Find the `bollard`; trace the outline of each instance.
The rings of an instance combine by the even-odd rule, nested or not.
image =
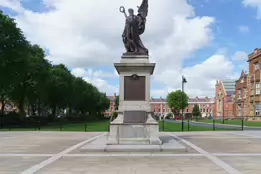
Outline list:
[[[190,131],[190,122],[188,118],[188,131]]]
[[[213,129],[215,132],[215,119],[213,119]]]
[[[242,119],[242,132],[244,129],[244,119]]]

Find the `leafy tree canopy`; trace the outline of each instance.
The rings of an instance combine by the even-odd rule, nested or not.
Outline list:
[[[176,114],[181,112],[179,111],[183,108],[184,110],[188,105],[188,100],[189,98],[185,92],[181,93],[183,92],[181,90],[177,90],[177,91],[172,92],[168,94],[167,98],[167,102],[169,107],[172,108],[172,112],[176,113]],[[183,98],[183,104],[182,101],[182,96]]]

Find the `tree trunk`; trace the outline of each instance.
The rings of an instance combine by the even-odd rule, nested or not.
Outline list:
[[[36,111],[35,104],[31,104],[32,112],[31,114],[34,116],[36,116]]]
[[[22,95],[20,100],[19,103],[19,113],[21,117],[25,117],[24,103],[24,95]]]
[[[80,111],[83,116],[85,114],[84,110],[82,110]]]
[[[72,112],[72,105],[70,103],[69,108],[69,115],[71,118]]]
[[[19,113],[21,117],[25,117],[25,111],[24,106],[25,100],[26,88],[27,90],[25,82],[22,87],[23,89],[21,93],[21,94],[18,106],[19,108]]]
[[[52,115],[55,119],[56,115],[56,106],[53,106],[52,111]]]
[[[37,103],[38,116],[40,117],[41,115],[41,101],[39,99]]]

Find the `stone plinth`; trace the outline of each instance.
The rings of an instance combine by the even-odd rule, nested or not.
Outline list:
[[[155,63],[149,63],[149,57],[145,55],[130,55],[126,56],[125,54],[122,58],[120,63],[115,63],[114,65],[116,69],[120,76],[120,94],[118,112],[117,110],[118,116],[110,125],[110,130],[107,144],[110,145],[122,144],[127,145],[138,144],[142,145],[149,144],[158,145],[162,143],[159,137],[158,132],[159,128],[158,126],[158,122],[152,118],[150,104],[150,76],[154,73]]]

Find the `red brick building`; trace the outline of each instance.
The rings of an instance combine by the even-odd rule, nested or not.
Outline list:
[[[239,79],[235,82],[236,84],[235,91],[236,89],[235,100],[235,114],[233,114],[237,117],[243,116],[247,116],[249,112],[249,108],[247,99],[248,93],[247,85],[248,75],[243,71],[242,71]]]
[[[109,116],[114,112],[116,111],[116,96],[117,98],[116,94],[115,92],[113,96],[107,96],[107,97],[110,101],[110,106],[108,110],[106,110],[104,114],[106,115],[104,116]]]
[[[184,113],[192,113],[193,108],[195,104],[198,104],[199,107],[202,115],[202,117],[213,116],[214,102],[215,102],[214,98],[207,98],[209,97],[201,98],[197,97],[195,98],[190,98],[188,102],[189,104],[187,108],[185,108]],[[151,103],[151,111],[153,111],[155,115],[162,116],[167,116],[168,113],[171,113],[171,111],[167,104],[167,102],[165,98],[159,97],[161,98],[151,98],[150,105]],[[116,101],[116,94],[113,95],[115,96],[108,96],[111,102],[110,103],[110,108],[104,113],[109,116],[113,112],[115,112],[115,108],[116,104],[115,99]]]
[[[215,106],[213,116],[217,119],[221,118],[219,119],[234,118],[235,116],[235,109],[234,105],[235,89],[235,81],[237,80],[233,80],[229,79],[231,80],[220,80],[216,82],[215,89]]]
[[[184,113],[192,113],[193,108],[195,104],[198,104],[199,107],[202,115],[202,117],[211,116],[213,115],[213,109],[214,99],[212,98],[207,98],[209,97],[201,98],[198,97],[194,98],[189,98],[188,104],[189,104],[187,108],[184,109]],[[169,113],[171,113],[171,111],[169,107],[165,98],[159,97],[161,98],[151,98],[151,102],[150,100],[151,105],[151,109],[154,113],[156,115],[161,116],[165,116]]]
[[[249,71],[248,86],[247,86],[249,94],[247,97],[249,105],[249,116],[260,116],[261,108],[261,99],[260,95],[261,91],[260,86],[260,73],[261,53],[261,49],[257,49],[259,48],[255,49],[253,53],[251,53],[248,57]]]
[[[6,103],[5,105],[4,112],[8,112],[6,113],[11,112],[18,112],[18,108],[16,106]],[[0,112],[2,109],[2,104],[0,101]]]

